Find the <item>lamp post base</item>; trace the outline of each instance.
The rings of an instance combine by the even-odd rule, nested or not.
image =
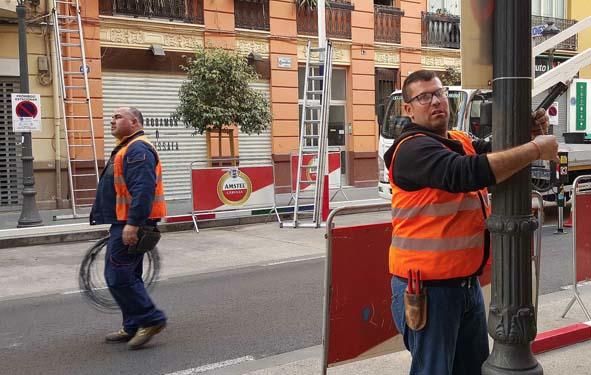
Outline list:
[[[511,344],[511,345],[495,342],[492,353],[482,367],[482,375],[543,375],[543,369],[533,355],[530,344]]]

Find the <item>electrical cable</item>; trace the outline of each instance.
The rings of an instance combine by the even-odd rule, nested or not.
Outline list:
[[[111,313],[115,313],[119,308],[112,296],[106,284],[104,277],[104,256],[103,249],[106,249],[109,238],[109,235],[96,242],[86,253],[81,263],[79,271],[79,286],[83,296],[93,307],[102,312]],[[160,256],[156,247],[151,251],[145,253],[143,268],[143,278],[146,289],[150,291],[154,289],[160,270]]]

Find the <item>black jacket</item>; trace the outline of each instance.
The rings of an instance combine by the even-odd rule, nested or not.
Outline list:
[[[416,137],[403,143],[398,150],[393,172],[393,179],[400,188],[409,191],[415,191],[427,187],[441,189],[452,193],[474,191],[496,184],[496,181],[485,154],[491,151],[491,143],[481,140],[474,140],[473,145],[478,155],[467,155],[459,141],[442,137],[430,130],[417,124],[411,124],[406,126],[397,140],[384,155],[384,161],[389,169],[394,151],[400,142],[404,139],[415,134],[423,134],[427,137]]]

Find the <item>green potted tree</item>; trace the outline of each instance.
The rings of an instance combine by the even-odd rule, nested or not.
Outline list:
[[[187,63],[182,67],[188,76],[179,91],[180,103],[172,117],[185,123],[187,127],[193,127],[197,133],[202,134],[208,131],[208,137],[217,132],[218,136],[219,155],[222,156],[222,134],[227,131],[230,135],[231,155],[234,158],[232,131],[234,126],[238,127],[241,131],[247,134],[259,134],[270,126],[272,119],[270,106],[268,101],[264,95],[250,87],[249,83],[259,78],[253,67],[248,64],[246,58],[234,52],[218,48],[206,48],[199,47],[193,56],[187,59]]]

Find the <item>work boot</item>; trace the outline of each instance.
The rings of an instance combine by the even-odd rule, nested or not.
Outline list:
[[[105,340],[108,343],[115,343],[126,342],[132,339],[133,335],[128,333],[122,328],[121,329],[115,332],[110,333],[106,335]]]
[[[165,322],[152,326],[139,328],[138,330],[131,340],[127,343],[128,349],[133,350],[141,348],[144,345],[151,340],[153,336],[161,332],[165,328],[166,324]]]

